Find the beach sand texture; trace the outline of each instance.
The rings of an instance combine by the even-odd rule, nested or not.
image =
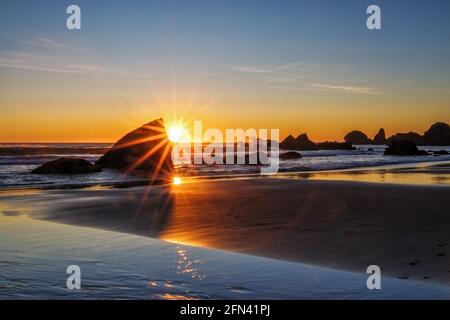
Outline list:
[[[298,180],[293,179],[252,178],[246,179],[203,180],[182,183],[178,185],[128,188],[124,189],[35,190],[2,192],[0,196],[1,209],[4,215],[12,216],[25,214],[33,218],[74,225],[92,227],[163,239],[167,241],[306,263],[351,271],[364,272],[369,265],[379,265],[383,273],[402,279],[416,279],[448,284],[450,280],[450,188],[446,186],[424,186],[341,181]]]

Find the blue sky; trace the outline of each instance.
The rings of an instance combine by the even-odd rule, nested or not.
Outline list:
[[[275,120],[288,130],[294,129],[294,120],[271,116],[275,110],[288,114],[295,112],[295,120],[307,122],[331,114],[354,114],[353,120],[385,114],[364,125],[370,131],[381,125],[399,123],[402,113],[409,112],[403,127],[426,128],[425,121],[447,120],[450,89],[450,2],[443,0],[429,1],[407,0],[289,1],[246,0],[236,1],[135,1],[94,0],[86,1],[41,1],[1,0],[0,5],[0,92],[4,97],[4,118],[12,119],[14,112],[30,111],[37,100],[42,107],[38,110],[52,114],[65,97],[90,111],[94,108],[103,111],[109,107],[117,117],[157,116],[167,111],[199,118],[206,113],[210,119],[230,119],[216,126],[225,125],[242,118],[242,125],[266,125],[269,119]],[[68,31],[65,26],[66,17],[65,10],[69,4],[78,4],[82,11],[82,31]],[[366,9],[369,4],[378,4],[382,10],[382,30],[370,31],[365,27]],[[348,125],[341,128],[324,132],[320,137],[332,137],[347,129]],[[194,94],[196,99],[193,107],[190,100]],[[399,109],[389,116],[393,106]],[[143,108],[155,110],[147,113]]]

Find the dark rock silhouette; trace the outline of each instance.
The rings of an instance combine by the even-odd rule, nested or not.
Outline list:
[[[95,164],[101,167],[115,169],[126,171],[141,171],[146,173],[163,174],[172,171],[173,165],[171,158],[171,145],[168,139],[163,121],[162,119],[157,119],[142,126],[127,134],[114,144],[112,148],[105,153]]]
[[[290,135],[284,139],[280,144],[280,148],[289,150],[290,149],[294,149],[296,146],[296,142],[295,138],[291,135]]]
[[[315,143],[308,138],[307,134],[304,133],[295,138],[291,135],[290,135],[286,138],[280,143],[280,149],[289,150],[297,150],[301,151],[316,150],[318,149],[316,143]]]
[[[382,127],[374,137],[373,142],[373,144],[380,145],[384,145],[388,142],[385,133],[385,131]]]
[[[46,163],[37,168],[32,171],[33,174],[85,174],[90,173],[101,172],[102,170],[101,168],[83,159],[73,158],[60,158]]]
[[[434,124],[424,133],[423,138],[423,144],[428,145],[450,145],[450,127],[447,123],[439,122]]]
[[[280,159],[285,160],[293,160],[302,158],[302,155],[300,153],[293,151],[288,151],[290,152],[281,153],[279,156]]]
[[[300,148],[299,150],[305,150],[303,151],[312,150],[317,150],[317,144],[310,140],[306,133],[303,133],[296,138],[296,141],[297,143]]]
[[[441,122],[437,122],[430,127],[424,134],[423,136],[419,134],[414,132],[402,133],[398,133],[390,137],[388,141],[399,140],[406,140],[411,141],[418,145],[446,146],[450,145],[450,126],[446,123]]]
[[[410,141],[417,145],[422,145],[423,140],[421,135],[417,133],[413,132],[410,132],[406,133],[398,133],[390,137],[388,142],[391,142],[395,140],[400,141]]]
[[[414,156],[429,155],[428,152],[422,150],[418,150],[417,145],[413,142],[409,140],[393,140],[389,142],[389,144],[384,153],[385,155],[406,156]]]
[[[317,145],[320,151],[321,150],[355,150],[356,148],[352,146],[352,143],[350,142],[331,142],[325,141],[327,142],[318,143]]]
[[[356,130],[349,132],[344,138],[345,141],[353,144],[360,145],[372,144],[372,140],[368,138],[368,136],[364,133],[360,131]]]
[[[432,155],[446,155],[450,154],[448,151],[444,150],[439,150],[441,151],[430,151],[434,154]]]

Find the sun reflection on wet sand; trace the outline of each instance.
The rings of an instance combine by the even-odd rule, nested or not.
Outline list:
[[[180,185],[182,183],[182,179],[179,177],[174,177],[172,182],[174,186],[175,185]]]
[[[191,297],[180,295],[166,293],[166,294],[157,295],[155,296],[161,299],[168,300],[199,300],[199,299]]]
[[[185,274],[190,275],[191,279],[201,280],[205,279],[207,275],[203,275],[197,267],[197,266],[202,264],[203,262],[202,260],[198,259],[191,260],[188,258],[186,250],[180,247],[177,247],[177,254],[179,255],[179,259],[176,262],[177,266],[176,266],[178,275],[179,274]]]

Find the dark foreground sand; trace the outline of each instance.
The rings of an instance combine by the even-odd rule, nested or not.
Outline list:
[[[68,224],[93,227],[164,239],[170,241],[308,263],[363,273],[370,264],[380,265],[383,274],[406,279],[411,278],[450,284],[450,186],[418,186],[339,181],[326,181],[264,178],[251,179],[196,181],[169,186],[139,187],[124,189],[44,190],[13,191],[0,193],[0,209],[4,215],[19,215],[26,214],[34,218]]]

